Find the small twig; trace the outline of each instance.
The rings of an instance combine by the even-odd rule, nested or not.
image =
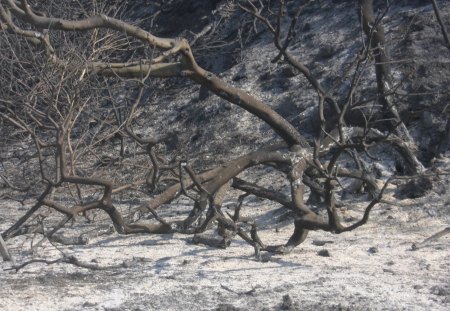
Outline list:
[[[220,286],[224,289],[235,294],[240,295],[252,295],[256,290],[256,289],[260,287],[258,285],[254,287],[250,290],[249,291],[241,292],[236,291],[225,285],[221,284]]]
[[[187,165],[187,163],[185,163],[182,165],[192,180],[195,185],[199,190],[200,191],[205,193],[209,196],[211,195],[203,186],[199,180],[197,176],[190,166]]]
[[[0,178],[5,182],[7,186],[13,190],[21,192],[25,192],[29,191],[30,187],[28,184],[27,186],[22,188],[23,187],[18,187],[13,185],[7,178],[7,177],[2,174],[0,174]]]
[[[155,210],[148,206],[147,207],[147,208],[150,212],[155,218],[158,222],[159,221],[162,225],[171,227],[172,226],[161,217],[157,214]]]

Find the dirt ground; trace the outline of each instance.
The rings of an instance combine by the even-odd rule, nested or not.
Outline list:
[[[84,245],[63,245],[46,241],[33,249],[43,236],[22,235],[6,241],[17,265],[34,258],[53,260],[66,256],[74,256],[78,261],[99,269],[82,268],[68,263],[33,263],[15,272],[10,262],[0,262],[0,310],[8,311],[31,310],[292,310],[450,310],[450,234],[424,243],[427,238],[449,227],[450,203],[447,178],[443,177],[426,196],[416,199],[393,200],[394,186],[385,198],[395,204],[380,204],[372,213],[369,223],[355,231],[339,235],[312,231],[307,240],[289,255],[272,255],[264,252],[258,260],[255,256],[253,248],[237,237],[227,250],[192,244],[192,236],[175,235],[137,235],[127,236],[111,233],[92,238]],[[261,237],[265,243],[284,243],[292,232],[292,224],[285,211],[265,201],[260,202],[249,200],[245,205],[245,211],[257,220]],[[27,209],[12,201],[3,200],[0,204],[0,229],[4,230]],[[65,235],[78,236],[82,233],[103,232],[108,223],[103,224],[99,215],[99,221],[89,225],[80,220],[64,231]],[[344,220],[349,223],[359,217],[365,204],[362,198],[360,203],[345,202]]]

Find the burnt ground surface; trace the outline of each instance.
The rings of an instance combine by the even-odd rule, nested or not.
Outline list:
[[[257,260],[252,249],[237,237],[226,250],[194,244],[190,235],[145,235],[123,236],[108,231],[110,222],[100,213],[94,223],[86,223],[82,218],[60,233],[65,237],[90,236],[83,245],[63,245],[44,241],[37,247],[43,236],[28,234],[9,239],[7,243],[17,265],[37,257],[52,260],[72,255],[82,262],[103,270],[85,269],[64,262],[50,265],[35,262],[15,273],[8,262],[0,262],[0,310],[329,310],[448,310],[450,306],[450,234],[422,243],[426,239],[450,226],[449,179],[443,176],[411,183],[399,182],[389,187],[385,203],[378,205],[367,225],[353,232],[337,235],[313,231],[306,242],[289,254],[282,256],[263,253]],[[200,64],[234,85],[264,100],[308,136],[314,131],[317,96],[304,77],[291,70],[286,64],[269,62],[276,54],[270,37],[260,24],[256,33],[251,32],[251,20],[232,9],[227,1],[168,1],[163,13],[155,18],[153,27],[147,19],[143,24],[145,29],[154,29],[157,34],[171,37],[184,36],[191,40],[207,26],[214,30],[198,40],[193,47]],[[443,172],[449,171],[450,120],[449,115],[450,58],[429,1],[397,1],[384,20],[393,63],[393,76],[403,83],[397,99],[400,112],[418,146],[418,155],[427,168]],[[140,118],[151,120],[149,133],[177,130],[181,135],[166,146],[169,150],[183,142],[187,151],[193,154],[194,167],[202,168],[243,153],[276,139],[270,128],[251,115],[185,81],[173,80],[164,81],[146,94],[147,106]],[[298,27],[300,31],[292,47],[292,53],[304,62],[339,101],[348,87],[345,83],[346,72],[362,43],[356,8],[352,0],[316,3],[302,15]],[[263,240],[272,243],[284,243],[292,232],[292,221],[287,213],[274,204],[249,197],[244,205],[244,212],[257,220]],[[0,201],[0,232],[6,229],[31,207],[31,200],[22,205],[5,198]],[[342,198],[344,220],[349,223],[360,217],[367,198],[363,197]],[[146,1],[133,1],[126,16],[131,20],[153,15],[155,7]],[[374,164],[382,180],[396,172],[396,158],[388,154],[388,160]],[[248,173],[246,177],[261,184],[282,188],[278,181],[256,171]],[[179,201],[168,207],[167,217],[178,217],[177,212],[185,211],[187,202]],[[450,30],[450,5],[440,0],[443,17]],[[374,84],[366,82],[365,96],[375,93]],[[232,212],[236,197],[229,197],[227,205]],[[137,202],[121,202],[124,211]],[[377,150],[374,155],[386,156],[385,150]],[[369,68],[367,79],[373,78],[373,70]],[[93,232],[108,232],[96,237]]]
[[[7,241],[17,265],[33,258],[57,259],[66,256],[75,256],[79,262],[91,265],[104,270],[85,269],[66,263],[51,264],[33,263],[18,271],[10,270],[12,263],[0,262],[0,310],[30,310],[448,310],[450,305],[449,256],[450,234],[424,243],[424,240],[449,226],[450,196],[431,191],[422,198],[397,200],[392,197],[395,190],[393,186],[388,192],[386,199],[395,204],[380,204],[373,212],[370,223],[356,231],[340,235],[312,232],[306,242],[287,255],[271,255],[264,252],[258,260],[252,248],[237,237],[226,250],[193,243],[193,236],[175,235],[140,235],[126,236],[110,233],[90,238],[85,245],[63,245],[46,241],[33,250],[32,246],[43,238],[39,235],[23,235]],[[293,230],[292,222],[284,210],[267,202],[248,199],[245,203],[245,214],[255,218],[261,228],[260,235],[266,243],[284,243]],[[96,224],[87,224],[80,221],[61,232],[67,238],[107,231],[109,223],[104,215],[99,215]],[[13,202],[3,201],[0,206],[2,231],[24,211]],[[351,201],[345,211],[344,218],[348,223],[361,216],[363,203]],[[449,180],[444,178],[436,183],[437,188],[448,190]],[[186,207],[179,201],[177,209],[181,210]]]

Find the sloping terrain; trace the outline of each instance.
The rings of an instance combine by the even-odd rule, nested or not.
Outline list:
[[[195,42],[193,49],[200,65],[218,75],[235,86],[248,92],[264,101],[301,130],[302,134],[308,136],[313,134],[317,127],[317,94],[303,75],[298,73],[283,61],[271,62],[277,54],[271,35],[261,23],[256,23],[256,30],[247,25],[253,25],[253,18],[238,11],[227,2],[218,2],[208,14],[203,11],[212,7],[193,1],[180,1],[179,8],[183,14],[176,11],[159,16],[161,23],[161,34],[173,37],[184,36]],[[419,148],[419,157],[425,164],[449,148],[449,110],[446,105],[450,99],[445,87],[449,83],[450,59],[431,6],[427,1],[408,1],[404,3],[393,4],[383,21],[386,31],[386,40],[391,52],[393,75],[397,84],[401,83],[396,100],[401,115]],[[184,81],[165,81],[162,88],[155,88],[149,96],[148,107],[143,118],[152,120],[152,133],[177,131],[181,134],[177,141],[186,144],[194,159],[200,154],[199,161],[208,165],[208,158],[228,158],[255,148],[277,138],[272,130],[256,117],[238,107],[202,90],[197,86]],[[327,91],[339,101],[343,101],[349,88],[350,74],[364,41],[359,24],[356,4],[351,1],[341,1],[337,3],[323,4],[316,3],[308,7],[299,19],[297,37],[293,40],[290,51],[297,59],[306,65]],[[367,68],[362,84],[367,86],[362,95],[369,98],[376,92],[375,71],[372,66]],[[189,23],[196,14],[197,10],[206,16],[201,19],[211,21],[201,27]],[[150,6],[147,10],[132,11],[129,18],[133,20],[144,15],[151,16],[155,8]],[[166,24],[180,24],[178,31],[164,32]],[[448,5],[444,3],[441,9],[444,18],[448,16]],[[207,30],[212,31],[195,39],[201,33]],[[355,118],[356,126],[360,121]],[[240,34],[239,30],[248,32]]]

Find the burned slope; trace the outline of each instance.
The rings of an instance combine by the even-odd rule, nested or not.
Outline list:
[[[262,99],[309,137],[313,137],[318,125],[316,92],[304,76],[282,59],[275,63],[271,62],[277,53],[271,34],[266,27],[251,16],[227,2],[209,2],[187,1],[176,4],[174,0],[171,9],[156,16],[151,22],[143,20],[144,27],[160,29],[162,35],[186,37],[194,42],[193,48],[201,65],[229,81],[234,85]],[[383,21],[386,32],[387,47],[390,53],[395,86],[395,101],[401,116],[418,146],[418,158],[428,167],[432,158],[446,153],[448,149],[448,93],[445,89],[449,75],[448,52],[431,6],[425,1],[392,4]],[[155,130],[179,127],[190,136],[179,140],[193,147],[188,150],[201,150],[206,162],[212,157],[219,159],[234,148],[245,148],[249,150],[276,138],[268,126],[246,112],[218,98],[201,87],[176,81],[169,84],[176,89],[171,97],[170,91],[156,91],[148,103],[156,113],[148,114],[149,119],[157,117]],[[314,4],[307,7],[301,15],[297,24],[296,35],[289,47],[290,52],[308,67],[313,75],[338,102],[343,102],[350,87],[352,67],[364,43],[359,23],[356,4],[348,1],[337,4]],[[364,89],[356,100],[369,100],[376,95],[376,87],[372,84],[375,73],[373,68],[367,68],[363,81]],[[142,8],[136,3],[128,14],[130,19],[155,14],[160,8],[152,6]],[[356,108],[348,116],[349,125],[364,126],[364,121]],[[194,10],[201,15],[201,23],[190,24]],[[163,32],[168,19],[173,26],[169,32]],[[441,9],[444,17],[448,15],[448,7],[444,4]],[[385,130],[381,122],[375,125],[381,130]]]

